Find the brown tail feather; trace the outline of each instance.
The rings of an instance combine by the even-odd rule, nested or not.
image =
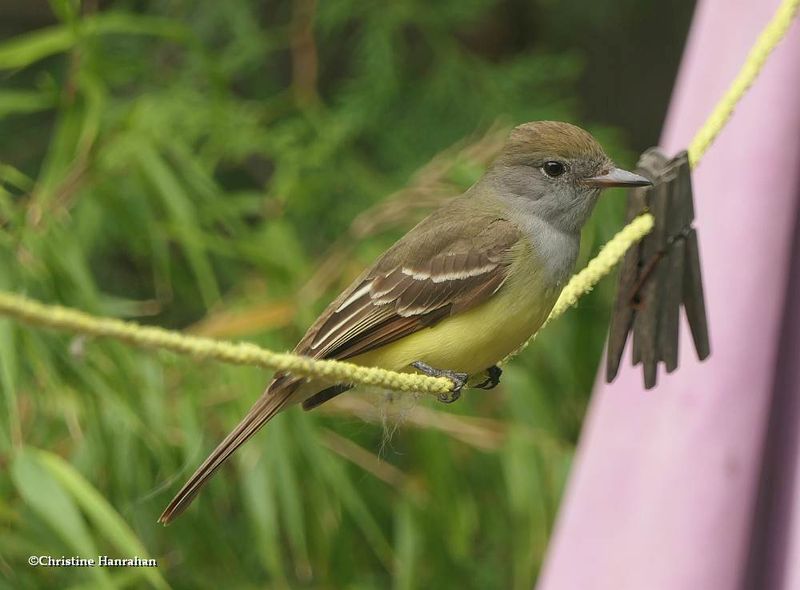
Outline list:
[[[322,390],[308,397],[301,403],[304,410],[309,411],[314,409],[337,396],[353,388],[353,385],[339,384]]]
[[[232,454],[265,424],[289,403],[292,395],[300,384],[301,380],[277,377],[271,384],[238,425],[224,439],[200,466],[174,497],[158,519],[159,523],[168,524],[183,512],[190,504],[203,486]]]

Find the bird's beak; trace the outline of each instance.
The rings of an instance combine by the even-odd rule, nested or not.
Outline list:
[[[650,186],[654,183],[644,177],[622,169],[616,168],[613,168],[600,174],[583,180],[583,184],[601,189],[615,187],[637,187]]]

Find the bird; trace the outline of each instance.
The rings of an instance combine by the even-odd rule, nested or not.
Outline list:
[[[527,341],[544,323],[573,270],[579,251],[581,233],[603,189],[611,187],[638,187],[652,184],[646,178],[615,166],[598,141],[586,130],[566,122],[536,121],[513,127],[499,154],[476,184],[429,215],[395,243],[337,297],[314,322],[292,352],[317,359],[339,359],[361,365],[447,377],[453,384],[452,392],[440,400],[454,402],[472,375],[487,378],[476,386],[488,389],[498,384],[501,371],[496,364]],[[159,523],[168,524],[181,514],[222,464],[277,413],[298,403],[308,411],[352,388],[352,384],[323,382],[279,372],[239,424],[228,434],[186,482],[160,516]]]

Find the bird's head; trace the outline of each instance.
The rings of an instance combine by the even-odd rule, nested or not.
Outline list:
[[[602,189],[613,187],[638,187],[652,184],[649,180],[639,175],[617,168],[594,137],[579,127],[563,122],[541,121],[519,125],[513,129],[502,151],[490,168],[486,178],[494,186],[496,194],[566,231],[578,231],[587,220]]]

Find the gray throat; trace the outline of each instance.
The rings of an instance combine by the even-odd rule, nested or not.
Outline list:
[[[537,266],[544,272],[546,280],[558,288],[563,287],[572,275],[580,248],[580,231],[574,232],[566,232],[547,221],[533,214],[522,212],[515,212],[513,219],[524,231],[533,248],[537,262]]]

